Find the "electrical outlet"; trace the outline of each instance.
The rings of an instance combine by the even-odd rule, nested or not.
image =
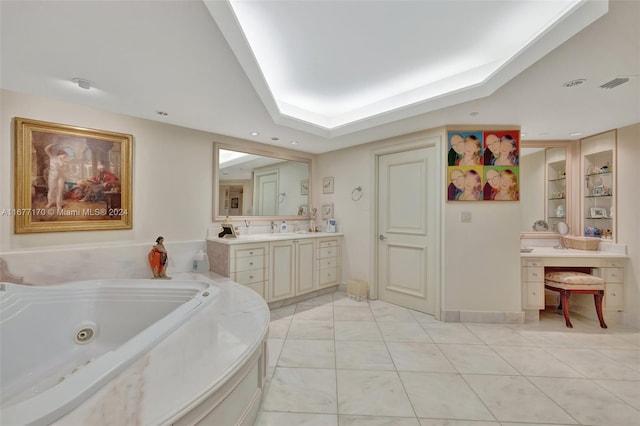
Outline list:
[[[464,211],[460,213],[460,221],[463,223],[470,223],[472,220],[472,215],[470,211]]]

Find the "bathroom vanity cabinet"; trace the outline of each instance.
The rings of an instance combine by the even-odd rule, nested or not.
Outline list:
[[[603,306],[606,320],[608,311],[611,317],[617,311],[623,311],[625,303],[625,281],[626,255],[615,253],[599,251],[569,250],[560,250],[549,247],[543,248],[534,248],[533,252],[521,254],[522,309],[532,313],[545,308],[545,297],[544,280],[545,268],[561,268],[565,269],[578,268],[587,268],[591,274],[602,278],[605,282],[605,292]],[[572,296],[571,309],[590,317],[595,315],[592,298],[588,297],[580,298],[576,297],[576,304]]]
[[[280,300],[309,292],[315,290],[313,268],[314,264],[315,244],[315,239],[310,238],[308,239],[282,240],[269,243],[269,249],[271,262],[269,280],[269,290],[268,301]]]
[[[211,239],[207,241],[207,250],[210,261],[211,271],[231,279],[254,290],[268,302],[281,301],[339,284],[341,275],[340,253],[342,242],[342,236],[338,234],[318,233],[281,235],[276,233],[262,236],[254,235],[232,239]]]

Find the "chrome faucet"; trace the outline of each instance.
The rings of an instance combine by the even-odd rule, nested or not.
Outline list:
[[[276,232],[274,231],[275,229],[276,223],[275,225],[274,221],[271,221],[270,230],[271,234],[272,233]]]

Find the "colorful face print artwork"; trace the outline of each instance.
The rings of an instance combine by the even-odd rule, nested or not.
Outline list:
[[[519,155],[520,151],[519,130],[502,130],[500,131],[449,131],[447,137],[447,201],[519,201]]]

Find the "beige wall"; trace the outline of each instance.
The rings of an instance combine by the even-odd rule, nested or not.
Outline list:
[[[21,249],[60,246],[79,246],[100,243],[152,243],[158,235],[163,235],[168,242],[195,240],[203,240],[211,217],[211,206],[212,134],[96,110],[82,106],[38,98],[3,90],[0,94],[0,208],[13,208],[13,132],[12,119],[16,116],[77,126],[125,133],[134,135],[133,196],[133,230],[28,234],[17,235],[13,233],[13,218],[6,216],[0,217],[0,253]]]
[[[617,162],[618,166],[617,175],[617,187],[618,193],[617,197],[618,243],[626,244],[629,257],[627,267],[624,320],[625,325],[640,328],[640,308],[639,304],[640,298],[640,197],[638,196],[640,184],[640,122],[633,125],[618,129],[617,136]]]
[[[441,311],[478,311],[517,312],[521,311],[519,266],[520,262],[519,244],[520,204],[515,202],[497,203],[470,202],[464,203],[445,203],[443,191],[441,210],[443,219],[442,274]],[[354,278],[373,282],[373,255],[371,251],[372,241],[375,236],[374,209],[374,151],[384,146],[437,136],[441,138],[442,166],[440,173],[443,183],[445,178],[446,129],[436,129],[319,155],[316,168],[318,181],[327,175],[335,178],[335,193],[317,196],[316,204],[333,202],[339,230],[345,234],[343,260],[343,281]],[[351,200],[351,192],[358,186],[363,186],[363,198],[357,202]],[[469,211],[472,215],[472,223],[460,223],[461,211]]]

